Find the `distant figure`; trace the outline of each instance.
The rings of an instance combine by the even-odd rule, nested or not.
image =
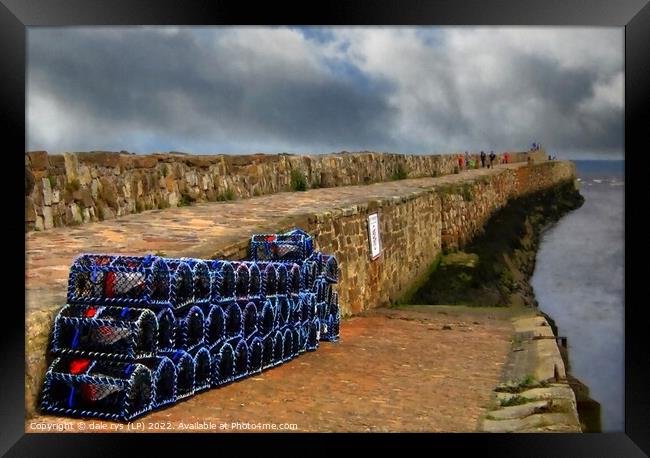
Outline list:
[[[464,167],[464,159],[462,155],[459,155],[458,158],[458,162],[459,168],[461,171]]]
[[[496,157],[496,156],[494,152],[495,151],[491,151],[491,152],[489,156],[490,163],[489,168],[492,167],[493,167],[493,163]]]
[[[550,155],[548,155],[548,160],[551,161],[552,160],[552,156]]]
[[[484,151],[481,151],[480,156],[481,163],[481,167],[485,168],[486,155]]]
[[[468,152],[466,150],[465,155],[465,163],[467,168],[469,169],[470,167],[470,156]]]
[[[509,163],[510,157],[509,153],[507,152],[505,152],[504,155],[504,161],[507,165]]]

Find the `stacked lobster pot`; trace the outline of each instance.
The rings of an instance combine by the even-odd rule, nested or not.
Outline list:
[[[298,229],[284,234],[254,235],[251,242],[251,259],[239,261],[165,258],[151,255],[140,257],[87,254],[79,256],[70,267],[67,303],[56,316],[50,350],[55,357],[45,376],[41,406],[44,412],[59,415],[129,421],[152,410],[164,407],[208,389],[221,386],[286,362],[307,351],[317,350],[320,340],[338,341],[340,316],[337,293],[332,289],[338,278],[336,258],[315,252],[310,235]]]

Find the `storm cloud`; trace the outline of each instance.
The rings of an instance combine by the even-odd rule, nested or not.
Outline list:
[[[27,150],[70,151],[95,150],[126,150],[135,152],[182,151],[199,153],[312,152],[367,150],[419,153],[491,149],[498,151],[527,148],[532,141],[540,141],[548,150],[567,157],[623,155],[623,28],[380,28],[119,27],[87,28],[28,28],[27,107]]]

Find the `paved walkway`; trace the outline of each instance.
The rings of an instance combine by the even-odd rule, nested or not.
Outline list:
[[[245,244],[253,233],[276,230],[281,227],[298,226],[311,215],[391,196],[405,196],[425,188],[473,179],[484,175],[496,173],[504,167],[515,168],[525,166],[526,162],[499,166],[494,169],[478,169],[435,178],[410,179],[369,185],[318,189],[303,192],[281,193],[231,202],[203,203],[186,207],[148,211],[107,221],[26,234],[26,306],[28,313],[36,310],[49,311],[60,308],[64,304],[69,267],[76,256],[84,252],[109,253],[140,255],[159,252],[171,257],[190,256],[208,258],[229,253],[229,247]]]
[[[337,343],[321,342],[319,349],[258,375],[227,386],[202,393],[169,408],[154,412],[134,421],[130,430],[124,424],[122,432],[215,432],[252,431],[232,424],[295,424],[297,432],[318,431],[360,432],[369,431],[475,432],[493,400],[492,390],[498,383],[511,346],[512,327],[508,309],[474,309],[457,306],[423,306],[406,310],[378,309],[344,321],[341,327],[341,341]],[[96,420],[85,420],[48,416],[38,416],[26,421],[26,432],[51,432],[57,428],[71,432],[115,431],[121,424]],[[196,425],[211,425],[218,429],[206,430],[196,429]],[[223,430],[218,427],[223,423],[228,426]]]

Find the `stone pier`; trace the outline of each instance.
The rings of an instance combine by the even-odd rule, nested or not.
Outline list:
[[[234,201],[197,203],[190,206],[147,211],[100,222],[27,233],[26,306],[26,404],[28,415],[33,415],[47,363],[46,348],[55,313],[64,305],[68,270],[75,256],[84,252],[95,252],[140,255],[151,252],[173,257],[189,256],[207,258],[220,257],[234,259],[245,257],[249,238],[253,233],[282,231],[299,226],[314,235],[319,250],[337,255],[340,267],[340,301],[343,314],[349,316],[389,304],[398,298],[418,279],[425,275],[429,266],[443,249],[460,246],[481,230],[490,215],[513,198],[553,186],[576,177],[573,163],[557,161],[528,163],[524,161],[487,169],[470,170],[438,177],[414,178],[371,184],[312,189],[302,192],[282,192]],[[367,218],[370,213],[379,213],[383,251],[379,259],[371,260],[369,255]],[[275,369],[267,375],[274,378]],[[240,383],[255,384],[254,380]],[[507,343],[502,350],[507,353]]]

